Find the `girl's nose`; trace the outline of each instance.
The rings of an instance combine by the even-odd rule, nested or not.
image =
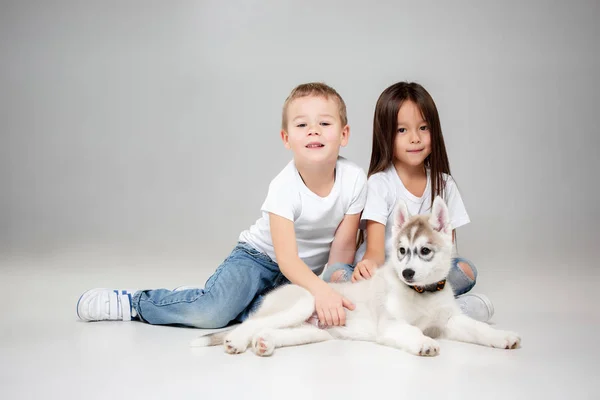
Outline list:
[[[411,143],[412,143],[416,144],[421,142],[420,140],[420,136],[418,132],[417,131],[413,131],[411,135]]]

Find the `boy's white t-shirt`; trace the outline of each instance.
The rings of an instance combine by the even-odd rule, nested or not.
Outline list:
[[[392,237],[393,215],[398,200],[402,199],[406,204],[410,215],[426,214],[431,212],[431,182],[430,171],[427,169],[427,184],[422,197],[416,197],[405,188],[393,164],[384,171],[372,175],[368,180],[368,196],[361,219],[361,229],[365,230],[365,240],[358,249],[355,256],[355,264],[363,259],[366,249],[366,221],[371,220],[386,225],[385,238],[385,245],[386,259],[392,247]],[[449,210],[451,226],[455,229],[470,222],[470,220],[455,182],[451,176],[444,174],[445,186],[444,198]]]
[[[295,165],[293,160],[271,181],[266,199],[261,207],[262,215],[251,227],[240,234],[239,241],[247,243],[270,256],[277,263],[270,230],[269,212],[293,221],[299,256],[317,275],[321,273],[328,260],[330,248],[337,228],[346,214],[359,214],[365,206],[367,190],[367,178],[362,168],[342,157],[338,157],[335,172],[335,181],[329,196],[321,197],[309,190],[304,183]]]

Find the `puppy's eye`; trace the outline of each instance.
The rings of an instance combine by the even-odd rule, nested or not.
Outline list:
[[[399,251],[401,255],[405,255],[406,251],[407,250],[403,247],[401,247],[400,246]]]
[[[421,252],[421,255],[426,256],[430,254],[431,252],[431,250],[429,248],[423,247],[420,252]]]

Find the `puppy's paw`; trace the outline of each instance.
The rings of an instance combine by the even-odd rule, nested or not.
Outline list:
[[[424,335],[420,340],[409,347],[408,351],[414,355],[430,357],[431,356],[437,356],[440,352],[440,348],[438,343],[433,339]]]
[[[268,356],[272,355],[275,349],[274,340],[268,333],[264,332],[257,335],[253,338],[252,343],[252,347],[255,354],[259,356]]]
[[[486,345],[490,347],[505,349],[516,349],[520,347],[521,340],[520,335],[514,332],[508,331],[495,330],[493,334],[488,338]]]
[[[243,353],[247,348],[250,342],[250,338],[242,332],[237,329],[226,336],[224,342],[224,347],[226,352],[230,354],[236,354]]]

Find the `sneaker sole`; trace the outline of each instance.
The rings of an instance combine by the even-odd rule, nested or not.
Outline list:
[[[487,319],[488,322],[493,316],[495,312],[494,307],[492,303],[488,297],[482,294],[470,294],[470,295],[478,298],[483,301],[486,306],[488,310],[489,315]]]
[[[93,291],[100,290],[108,290],[104,288],[100,289],[96,288],[94,289],[90,289],[84,292],[80,297],[77,303],[76,309],[76,313],[78,318],[83,321],[89,322],[93,320],[82,318],[79,311],[79,307],[82,299],[83,299],[85,295]]]

